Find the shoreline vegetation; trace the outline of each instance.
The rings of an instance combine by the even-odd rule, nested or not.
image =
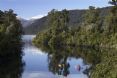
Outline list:
[[[18,56],[16,55],[21,55],[22,54],[21,50],[22,48],[22,41],[21,36],[23,31],[22,30],[22,26],[20,22],[17,18],[16,16],[18,15],[14,13],[12,9],[9,9],[9,11],[1,11],[0,9],[0,57],[4,57],[5,55],[5,57],[11,55],[13,55],[11,54]]]
[[[102,17],[100,13],[100,9],[92,6],[89,7],[89,8],[83,16],[82,15],[83,19],[81,25],[75,29],[70,29],[72,28],[68,27],[69,19],[69,15],[68,17],[69,12],[66,10],[60,11],[62,12],[53,9],[52,11],[48,13],[48,17],[49,23],[47,24],[51,27],[50,28],[38,33],[36,37],[34,38],[33,43],[37,46],[41,45],[58,46],[62,45],[73,46],[85,45],[86,46],[97,47],[112,48],[116,48],[117,50],[117,6],[111,6],[108,14],[107,15]]]
[[[17,18],[16,16],[18,16],[12,11],[14,10],[9,9],[9,11],[1,11],[0,9],[0,78],[21,78],[22,76],[22,72],[23,74],[25,64],[22,60],[23,53],[22,50],[22,41],[21,37],[22,33],[22,26],[20,22]]]
[[[69,17],[69,13],[70,12],[65,9],[61,11],[56,10],[54,9],[48,13],[48,24],[49,28],[39,32],[33,40],[33,44],[39,48],[43,49],[43,50],[47,49],[48,55],[50,52],[50,57],[52,53],[52,60],[48,59],[50,60],[50,64],[52,63],[54,68],[54,61],[59,60],[57,59],[53,59],[57,57],[61,60],[61,55],[65,61],[66,63],[68,56],[73,55],[77,58],[81,57],[86,61],[89,63],[92,63],[92,69],[87,72],[91,72],[90,77],[91,78],[117,78],[117,50],[116,52],[117,46],[117,0],[111,0],[113,1],[108,2],[114,6],[110,6],[110,8],[107,14],[108,15],[102,15],[101,12],[101,8],[95,8],[94,6],[90,6],[86,11],[81,17],[82,19],[78,27],[74,28],[68,26],[70,18]],[[3,67],[2,67],[4,71],[2,72],[4,76],[1,75],[2,78],[5,76],[5,77],[9,77],[13,74],[14,77],[21,77],[23,71],[23,67],[25,64],[22,60],[22,54],[23,56],[22,49],[22,35],[23,31],[22,30],[22,26],[20,22],[17,18],[17,14],[15,14],[11,9],[8,11],[1,11],[0,9],[0,63]],[[8,66],[12,65],[17,68],[14,69],[10,67]],[[51,64],[50,66],[50,71],[55,72],[53,69],[51,71]],[[9,69],[9,68],[13,70],[14,71],[8,71]],[[110,49],[100,49],[102,48],[108,48]],[[5,67],[4,66],[8,67],[4,70]],[[110,48],[113,48],[112,51]],[[7,74],[6,72],[7,70],[8,72]],[[60,55],[60,56],[57,55],[61,54]]]
[[[67,46],[75,47],[79,46],[93,48],[110,48],[117,49],[117,6],[115,5],[116,6],[111,6],[109,12],[108,10],[108,14],[103,16],[101,15],[100,8],[96,8],[92,6],[90,6],[88,10],[86,12],[82,17],[81,24],[77,28],[73,29],[69,27],[68,28],[69,18],[69,11],[68,11],[65,9],[61,11],[58,11],[54,9],[50,12],[48,14],[48,25],[51,26],[47,29],[43,31],[39,32],[33,40],[33,44],[38,47],[41,48],[45,47],[46,46],[50,47],[50,49],[54,49],[56,47]],[[91,71],[90,78],[117,78],[117,52],[115,51],[106,52],[106,50],[99,50],[99,53],[91,52],[90,51],[91,56],[93,54],[101,56],[97,58],[91,58],[93,59],[101,60],[96,64],[94,65]],[[81,53],[83,53],[82,51],[81,49]],[[54,52],[56,50],[52,51]],[[86,55],[88,55],[87,52]],[[45,49],[47,49],[46,47]]]
[[[52,70],[51,70],[52,72],[55,71],[57,72],[56,67],[57,63],[59,64],[60,61],[64,59],[68,57],[81,58],[83,59],[85,64],[92,66],[90,67],[83,72],[83,73],[87,74],[89,78],[116,78],[117,76],[117,69],[116,71],[117,66],[116,68],[117,64],[116,66],[117,60],[117,50],[113,49],[103,48],[98,48],[82,47],[78,47],[64,46],[56,47],[58,46],[54,47],[45,46],[41,46],[39,47],[43,52],[48,53],[48,58],[49,56],[51,57],[50,62],[51,65],[50,66]],[[58,59],[59,61],[57,61]],[[54,68],[56,69],[53,69]]]

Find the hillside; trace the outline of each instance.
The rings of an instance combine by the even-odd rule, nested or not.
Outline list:
[[[47,21],[48,23],[47,19],[48,21],[48,16],[46,16],[39,19],[35,19],[37,20],[33,21],[33,23],[28,24],[25,28],[24,26],[24,30],[25,34],[35,34],[39,31],[41,31],[48,28],[50,26],[46,25],[48,24]],[[70,27],[75,28],[79,26],[81,22],[82,20],[83,22],[82,17],[83,19],[83,14],[88,10],[69,10],[69,19],[70,17],[69,25]],[[101,9],[101,13],[100,14],[102,17],[106,15],[107,15],[109,8],[110,7],[106,7],[102,8],[99,9]]]

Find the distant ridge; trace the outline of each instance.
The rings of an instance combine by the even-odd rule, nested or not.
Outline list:
[[[45,16],[39,19],[35,19],[32,23],[31,21],[27,22],[30,23],[26,25],[28,26],[24,26],[24,30],[25,34],[36,34],[40,31],[44,31],[43,30],[48,28],[50,26],[46,25],[48,24],[47,18],[48,20],[48,16]],[[70,27],[74,28],[79,26],[81,22],[83,17],[82,18],[83,14],[87,11],[85,10],[69,10],[69,18],[70,16],[69,27]],[[107,15],[108,11],[110,8],[111,7],[103,7],[105,8],[100,8],[101,12],[101,14],[100,14],[102,17],[106,15]]]

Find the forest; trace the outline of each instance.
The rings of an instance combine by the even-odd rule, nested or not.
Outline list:
[[[43,29],[42,31],[38,30],[38,32],[32,42],[32,44],[30,39],[28,39],[23,47],[23,42],[22,37],[24,33],[25,32],[23,28],[20,20],[18,20],[17,16],[12,9],[7,10],[9,11],[4,11],[0,10],[0,70],[0,77],[3,78],[21,78],[23,73],[25,64],[24,60],[22,60],[23,52],[25,53],[26,52],[22,50],[24,48],[30,50],[35,47],[35,46],[39,48],[39,52],[41,51],[46,53],[47,55],[48,70],[52,72],[50,73],[61,75],[60,73],[61,73],[66,77],[69,73],[70,75],[70,65],[67,59],[73,57],[77,59],[82,58],[85,63],[89,65],[91,65],[91,67],[85,71],[82,71],[90,78],[117,78],[117,0],[112,0],[108,2],[111,4],[111,5],[107,11],[106,9],[106,13],[102,13],[102,9],[105,12],[105,10],[101,8],[97,8],[93,6],[88,6],[90,7],[86,10],[82,10],[81,15],[80,13],[79,18],[72,18],[72,20],[74,20],[78,19],[80,21],[75,21],[75,27],[71,26],[74,25],[70,23],[71,18],[70,17],[70,11],[66,9],[64,9],[61,11],[54,9],[49,12],[47,17],[46,17],[48,28]],[[61,63],[61,61],[64,65],[62,69],[65,71],[60,71],[61,69],[62,68],[58,67]],[[30,60],[31,64],[35,62]],[[29,56],[30,59],[33,56]],[[34,53],[35,51],[36,50],[32,51]],[[31,51],[26,51],[29,52]]]
[[[51,27],[43,31],[38,33],[36,37],[33,41],[37,46],[41,45],[48,45],[53,46],[58,45],[67,45],[76,46],[80,46],[84,45],[85,46],[98,47],[96,46],[100,47],[117,48],[117,6],[112,6],[110,10],[109,11],[108,15],[104,16],[105,17],[100,16],[100,8],[96,8],[92,6],[90,6],[88,10],[86,12],[82,17],[83,17],[82,22],[78,27],[73,29],[73,28],[68,27],[69,18],[68,13],[70,13],[66,10],[60,11],[62,12],[53,9],[52,11],[48,13],[48,21],[49,19],[48,25]]]
[[[7,10],[9,11],[1,11],[0,9],[0,78],[21,78],[23,70],[23,66],[26,64],[23,62],[22,61],[22,56],[23,54],[21,50],[22,50],[22,40],[21,38],[23,33],[22,28],[22,26],[20,22],[17,18],[17,14],[14,13],[12,9]]]
[[[80,56],[78,57],[84,57],[84,55],[87,61],[89,58],[89,62],[94,62],[93,65],[92,70],[91,68],[90,78],[116,78],[117,76],[117,70],[116,72],[117,66],[117,53],[116,51],[112,51],[115,49],[117,49],[117,8],[116,1],[112,0],[113,1],[108,3],[112,4],[112,5],[109,10],[107,15],[102,16],[100,10],[100,8],[95,8],[94,6],[90,6],[88,10],[83,14],[82,19],[80,25],[76,28],[70,28],[68,25],[70,19],[69,18],[69,11],[68,11],[65,9],[61,11],[58,11],[54,9],[49,12],[48,15],[48,25],[50,26],[49,28],[44,30],[44,31],[39,32],[33,40],[33,44],[40,48],[45,48],[47,51],[48,49],[44,47],[46,46],[53,50],[54,51],[49,51],[54,54],[58,53],[54,48],[60,49],[58,48],[66,46],[72,47],[76,47],[79,48],[80,46],[80,51],[78,51]],[[85,50],[81,49],[82,48],[86,49],[87,48],[91,48],[96,49],[93,51],[85,52]],[[110,49],[114,49],[110,51],[108,53],[107,48]],[[73,51],[68,52],[67,50],[65,54],[68,54]],[[106,50],[101,50],[101,48],[105,49],[106,48]],[[53,56],[53,58],[57,58],[55,57]],[[54,68],[53,70],[50,71],[54,71]],[[63,51],[58,51],[61,52]],[[85,54],[86,52],[86,56]],[[95,52],[96,51],[98,52]]]
[[[1,11],[0,9],[0,55],[1,57],[5,55],[5,56],[11,54],[9,55],[14,54],[20,54],[21,52],[20,53],[22,44],[21,36],[23,32],[22,30],[22,26],[19,20],[17,20],[17,14],[14,13],[12,9],[9,9],[9,11]]]

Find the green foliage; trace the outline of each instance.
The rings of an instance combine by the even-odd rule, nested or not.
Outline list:
[[[55,10],[52,10],[51,13],[50,11],[48,16],[49,23],[47,24],[51,26],[50,29],[49,29],[38,34],[36,38],[34,39],[34,43],[37,44],[44,44],[52,46],[64,44],[64,41],[62,40],[66,39],[67,35],[68,37],[69,30],[67,26],[67,25],[69,21],[68,13],[70,13],[66,10],[64,10],[60,12]]]
[[[9,11],[3,11],[5,12],[1,11],[0,12],[0,55],[3,55],[9,53],[9,55],[11,51],[13,53],[18,51],[21,47],[21,38],[22,30],[22,26],[19,20],[17,20],[16,14],[13,12],[14,11],[10,9]]]
[[[108,16],[105,17],[104,25],[105,27],[104,28],[106,29],[104,29],[107,33],[112,34],[113,34],[117,33],[117,6],[113,6],[110,11]]]
[[[91,78],[116,78],[117,76],[117,69],[116,71],[117,67],[117,55],[115,54],[117,54],[115,50],[111,50],[111,51],[107,49],[108,50],[101,50],[101,58],[100,56],[101,60],[100,63],[96,64],[95,68],[91,71]]]
[[[108,2],[111,4],[117,6],[117,0],[112,0]]]
[[[101,14],[101,12],[99,8],[96,8],[91,6],[85,13],[82,17],[83,17],[83,21],[82,22],[78,28],[72,29],[68,27],[69,20],[70,20],[68,15],[69,13],[65,10],[61,11],[52,10],[49,14],[48,16],[49,24],[47,25],[51,26],[50,28],[42,32],[39,32],[35,39],[33,41],[36,46],[40,47],[45,46],[45,45],[51,47],[53,50],[53,47],[60,46],[58,47],[65,46],[76,46],[94,47],[113,48],[117,48],[117,6],[112,6],[108,12],[108,14],[102,17]],[[93,65],[91,73],[91,78],[116,78],[117,76],[116,70],[117,68],[117,58],[116,56],[117,52],[113,51],[109,52],[102,50],[104,51],[99,51],[99,53],[95,52],[90,52],[88,53],[83,50],[82,50],[77,53],[77,54],[82,57],[90,63],[93,63],[94,67]],[[50,71],[56,72],[55,68],[52,70]],[[56,57],[53,59],[56,59],[57,55]],[[56,51],[54,54],[57,53]],[[55,51],[54,49],[53,53]],[[62,57],[62,56],[63,55],[59,56]],[[51,60],[54,61],[56,60]]]
[[[117,50],[113,49],[101,48],[92,48],[87,46],[77,47],[66,46],[52,47],[41,46],[41,50],[43,50],[43,51],[48,53],[48,61],[49,69],[52,73],[56,74],[60,74],[58,72],[59,72],[60,68],[57,66],[60,64],[64,64],[69,63],[69,58],[83,58],[85,64],[91,65],[91,68],[89,68],[87,73],[90,77],[91,78],[116,78],[117,76]],[[71,72],[68,67],[69,74]],[[61,74],[61,75],[65,75],[63,74]],[[64,67],[63,68],[64,70]],[[91,74],[88,74],[89,73]]]
[[[40,43],[52,46],[59,45],[83,45],[103,47],[112,47],[116,48],[117,36],[116,38],[117,28],[117,6],[112,6],[108,14],[104,17],[102,17],[100,16],[101,12],[99,8],[96,8],[92,6],[89,7],[89,8],[83,16],[82,15],[83,19],[81,26],[75,29],[71,29],[68,27],[69,19],[70,21],[68,14],[69,16],[69,12],[66,10],[61,11],[61,12],[56,10],[52,10],[52,11],[48,13],[48,21],[49,21],[48,25],[52,26],[47,30],[43,32],[40,32],[34,40],[36,45],[37,44]]]
[[[98,21],[99,13],[100,13],[99,9],[95,9],[95,7],[91,6],[90,5],[89,10],[88,9],[84,16],[84,22],[86,22],[86,24],[96,23],[97,19]]]

